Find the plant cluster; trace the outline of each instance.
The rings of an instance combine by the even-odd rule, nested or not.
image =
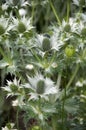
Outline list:
[[[85,130],[86,126],[86,112],[85,108],[86,102],[86,77],[85,79],[86,73],[85,71],[86,67],[86,14],[81,11],[84,5],[81,1],[77,0],[73,0],[74,4],[80,7],[80,11],[74,14],[74,16],[70,16],[70,0],[67,0],[67,17],[60,20],[53,3],[51,0],[37,0],[36,3],[32,0],[33,1],[17,0],[6,0],[0,7],[0,55],[1,89],[5,91],[1,92],[2,96],[0,96],[0,102],[2,102],[0,105],[0,115],[3,115],[3,110],[1,110],[3,103],[3,92],[4,94],[4,98],[11,99],[11,103],[12,107],[16,112],[16,120],[12,123],[10,118],[1,129],[4,130],[14,130],[18,129],[18,130],[22,129],[19,120],[22,120],[20,117],[20,111],[23,117],[23,129],[28,130],[77,130],[75,129],[81,130]],[[41,5],[45,6],[49,3],[49,6],[52,10],[57,21],[55,24],[52,24],[48,27],[41,33],[38,33],[35,24],[34,20],[36,15],[34,11],[37,5]],[[5,76],[9,74],[11,76],[11,80],[7,80],[4,84]],[[29,121],[33,120],[32,125]],[[4,122],[3,120],[0,122]]]

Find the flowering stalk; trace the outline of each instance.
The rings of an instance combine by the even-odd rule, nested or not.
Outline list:
[[[68,88],[69,88],[75,77],[79,69],[79,65],[77,63],[77,65],[74,72],[67,85],[64,90],[64,96],[62,104],[62,124],[63,130],[64,130],[64,119],[65,121],[64,115],[65,117],[64,112],[64,107],[66,99],[66,92]]]
[[[32,17],[31,22],[33,25],[34,16],[34,12],[35,6],[33,1],[32,3]]]
[[[56,115],[53,115],[52,118],[52,126],[53,130],[57,130],[57,124],[56,119],[57,121]]]
[[[16,117],[17,129],[19,130],[19,118],[18,120],[19,114],[19,107],[17,110]]]
[[[77,65],[74,72],[69,81],[66,87],[66,89],[68,89],[73,81],[79,69],[79,65],[77,63]]]
[[[70,9],[70,0],[67,0],[67,23],[69,21],[69,17]]]
[[[52,3],[51,0],[49,0],[50,5],[56,18],[57,20],[59,25],[61,25],[61,22],[59,17],[55,9],[55,8]]]

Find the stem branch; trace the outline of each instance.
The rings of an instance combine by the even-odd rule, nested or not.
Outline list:
[[[59,25],[61,25],[61,22],[59,17],[55,9],[55,8],[52,3],[51,0],[49,0],[50,5],[56,18]]]
[[[73,74],[68,83],[66,87],[66,89],[68,89],[73,81],[79,69],[79,66],[78,63]]]
[[[69,17],[70,9],[70,0],[67,0],[67,23],[69,21]]]

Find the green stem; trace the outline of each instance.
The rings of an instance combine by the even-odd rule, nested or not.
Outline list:
[[[58,76],[56,86],[57,89],[60,88],[60,87],[61,82],[62,72],[58,74]]]
[[[16,72],[16,76],[17,76],[21,79],[24,84],[25,82],[25,77],[22,76],[24,75],[20,74],[22,73]]]
[[[56,57],[56,52],[54,52],[54,53],[49,64],[52,65],[52,64]]]
[[[62,130],[64,130],[64,101],[63,99],[62,108]]]
[[[32,4],[32,17],[31,21],[33,25],[33,19],[34,21],[33,17],[34,19],[34,12],[35,6],[33,1]]]
[[[68,90],[76,75],[79,69],[79,64],[77,64],[75,70],[68,83],[66,86],[66,92]],[[61,101],[64,97],[65,99],[65,90],[63,89],[61,93],[60,99]]]
[[[69,21],[69,17],[70,9],[70,0],[67,0],[67,23]]]
[[[41,60],[37,55],[34,50],[31,49],[31,52],[35,57],[38,61],[38,62],[42,64]]]
[[[65,119],[65,115],[64,111],[65,113],[64,109],[66,97],[66,86],[65,89],[65,93],[62,104],[62,130],[64,130],[64,129],[65,124],[64,126],[65,121],[64,123]]]
[[[64,130],[64,125],[65,117],[64,113],[65,115],[64,110],[64,108],[66,96],[66,92],[68,88],[69,88],[75,77],[79,69],[79,64],[77,64],[77,65],[74,72],[67,85],[63,91],[64,96],[63,94],[64,99],[63,97],[62,108],[62,127],[63,129],[61,130]]]
[[[53,115],[52,118],[52,126],[53,130],[57,130],[57,127],[56,129],[57,125],[56,120],[56,115]]]
[[[55,7],[54,7],[52,2],[50,1],[52,0],[49,0],[50,5],[56,18],[59,25],[61,25],[61,22],[59,17],[55,9]]]
[[[24,60],[23,53],[23,49],[20,49],[20,54],[22,63],[23,67],[25,65]]]
[[[5,54],[4,55],[4,51],[0,46],[0,52],[3,57],[7,60],[7,58]]]
[[[66,89],[68,89],[73,81],[79,69],[79,66],[78,63],[73,74],[68,83],[66,87]]]
[[[16,115],[16,119],[17,129],[19,130],[19,118],[18,120],[19,113],[19,109],[18,107]]]
[[[1,85],[3,88],[4,84],[5,74],[5,69],[2,69],[1,72]]]

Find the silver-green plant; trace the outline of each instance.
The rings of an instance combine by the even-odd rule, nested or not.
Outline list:
[[[60,20],[60,19],[52,1],[53,0],[44,1],[35,3],[34,1],[23,1],[25,0],[19,1],[9,0],[4,4],[0,7],[2,12],[0,20],[0,71],[1,85],[2,89],[6,92],[6,98],[13,98],[12,102],[12,108],[16,110],[16,121],[14,122],[18,130],[20,129],[19,118],[20,117],[19,113],[23,111],[23,118],[24,128],[27,130],[74,130],[80,126],[80,128],[84,129],[84,121],[86,118],[81,109],[85,111],[84,109],[86,98],[86,91],[85,89],[86,85],[86,81],[85,77],[86,73],[85,71],[86,67],[86,23],[86,15],[81,12],[82,6],[80,6],[80,12],[75,14],[75,15],[70,17],[70,4],[71,4],[70,0],[67,0],[67,14],[66,18]],[[36,30],[36,26],[34,26],[35,10],[36,6],[41,5],[45,6],[48,3],[56,19],[56,24],[51,24],[51,26],[47,27],[45,32],[39,34]],[[10,125],[8,126],[2,127],[2,130],[12,130],[14,125]],[[8,73],[9,74],[14,77],[10,80],[6,80],[6,83],[4,83],[5,77]],[[31,119],[35,119],[35,124],[30,124],[29,122]],[[74,0],[75,4],[80,4],[78,0]],[[28,14],[30,8],[32,8],[32,12]],[[0,98],[1,102],[2,100],[1,96]]]

